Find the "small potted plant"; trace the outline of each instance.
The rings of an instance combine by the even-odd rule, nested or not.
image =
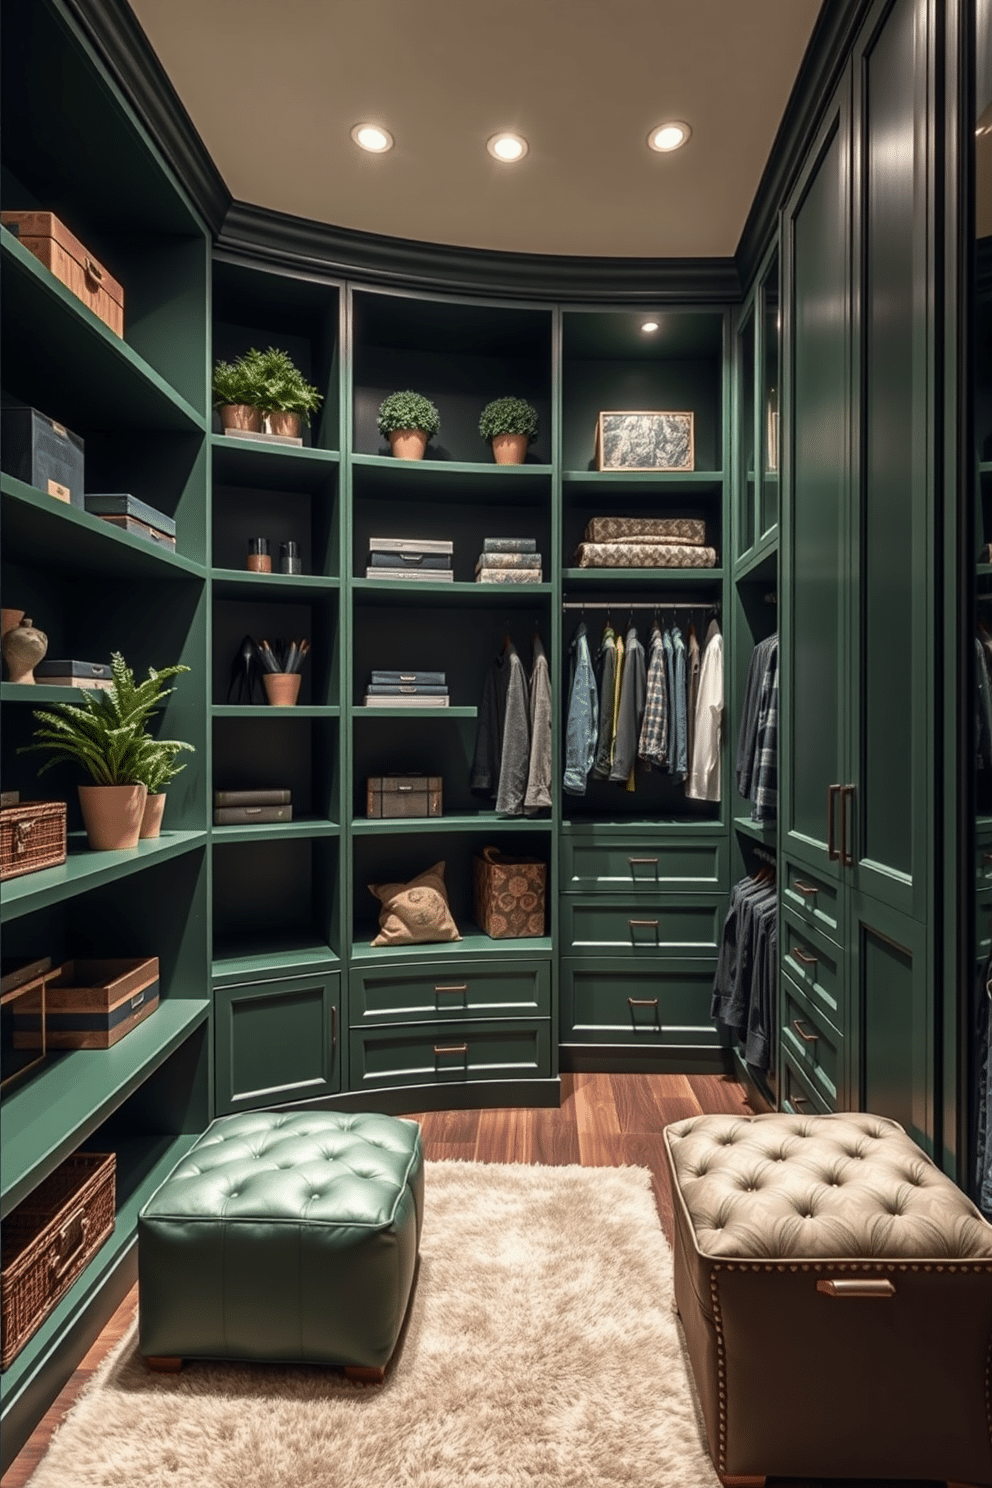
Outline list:
[[[316,412],[323,398],[317,387],[308,383],[287,352],[269,346],[265,353],[252,352],[248,354],[257,358],[257,371],[261,385],[255,396],[264,416],[264,431],[283,438],[297,439],[300,434],[301,421],[310,426],[310,415]]]
[[[137,848],[148,794],[147,779],[159,779],[163,749],[168,753],[170,766],[176,753],[193,748],[178,741],[157,741],[147,732],[147,720],[173,689],[162,686],[168,679],[190,668],[181,665],[150,671],[147,679],[138,685],[120,653],[113,653],[111,660],[113,683],[106,691],[84,693],[82,705],[63,704],[33,713],[40,726],[35,731],[35,741],[18,752],[43,751],[53,755],[37,772],[43,774],[54,765],[67,761],[82,765],[92,783],[78,785],[80,803],[90,848],[97,850],[117,850]]]
[[[258,401],[264,387],[259,365],[261,354],[254,349],[232,362],[220,360],[215,365],[212,381],[212,403],[219,413],[222,429],[262,433],[263,411]]]
[[[381,434],[389,438],[392,454],[400,459],[422,459],[429,439],[438,433],[440,428],[440,415],[435,405],[426,397],[410,390],[393,392],[382,401],[378,413],[378,427]]]
[[[536,438],[538,431],[538,417],[536,409],[524,399],[512,396],[503,396],[492,401],[484,408],[480,417],[479,430],[481,437],[492,445],[495,462],[501,464],[523,464],[528,446]]]

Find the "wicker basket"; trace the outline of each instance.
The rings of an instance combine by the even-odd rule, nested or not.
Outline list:
[[[41,801],[0,808],[0,881],[59,865],[66,861],[66,833],[67,809],[65,801]]]
[[[116,1154],[77,1153],[66,1160],[3,1221],[0,1269],[0,1368],[5,1370],[69,1289],[114,1228]]]

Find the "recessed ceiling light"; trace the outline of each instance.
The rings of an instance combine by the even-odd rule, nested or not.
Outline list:
[[[486,147],[491,156],[502,163],[514,163],[520,160],[527,154],[529,146],[526,140],[521,136],[508,132],[502,132],[489,138]]]
[[[654,150],[660,152],[670,152],[685,144],[692,132],[689,125],[680,121],[671,121],[658,126],[652,130],[648,137],[648,145]]]
[[[367,123],[355,124],[351,131],[351,139],[363,149],[372,153],[384,153],[393,147],[394,143],[393,137],[389,131],[380,126]]]
[[[656,332],[659,328],[659,322],[649,320],[643,323],[640,328],[643,333],[650,334]]]

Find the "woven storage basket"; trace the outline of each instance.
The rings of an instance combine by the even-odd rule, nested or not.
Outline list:
[[[473,860],[473,908],[475,921],[491,938],[522,938],[543,936],[545,932],[545,908],[547,865],[542,861],[501,854],[495,847],[487,846]]]
[[[66,831],[67,809],[65,801],[41,801],[0,808],[0,881],[61,864],[66,861]]]
[[[0,1273],[0,1368],[5,1370],[65,1294],[115,1227],[115,1154],[78,1153],[68,1158],[3,1221]]]

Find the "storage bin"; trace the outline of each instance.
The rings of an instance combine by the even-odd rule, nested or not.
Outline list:
[[[66,962],[45,978],[45,1043],[52,1049],[105,1049],[113,1046],[157,1008],[159,1000],[159,960],[154,957],[125,959],[79,959]],[[13,1016],[13,1047],[18,1050],[37,1048],[39,1040],[37,1012],[30,1002],[22,1001]]]
[[[67,1159],[4,1219],[0,1257],[0,1369],[6,1369],[77,1279],[95,1253],[114,1230],[116,1154],[77,1153]]]
[[[442,777],[427,777],[410,774],[385,777],[369,777],[367,781],[367,818],[401,818],[442,816]]]
[[[0,808],[0,881],[59,865],[67,860],[67,807],[64,801],[39,801]]]
[[[473,859],[473,912],[477,925],[493,938],[519,938],[544,936],[545,930],[545,910],[547,866],[543,861],[502,855],[495,847],[488,846]]]
[[[55,498],[80,509],[84,509],[84,441],[63,425],[36,409],[25,406],[4,406],[0,412],[0,455],[5,473]]]
[[[123,337],[124,291],[120,284],[53,213],[40,211],[9,211],[0,213],[0,220],[41,263],[119,337]]]

